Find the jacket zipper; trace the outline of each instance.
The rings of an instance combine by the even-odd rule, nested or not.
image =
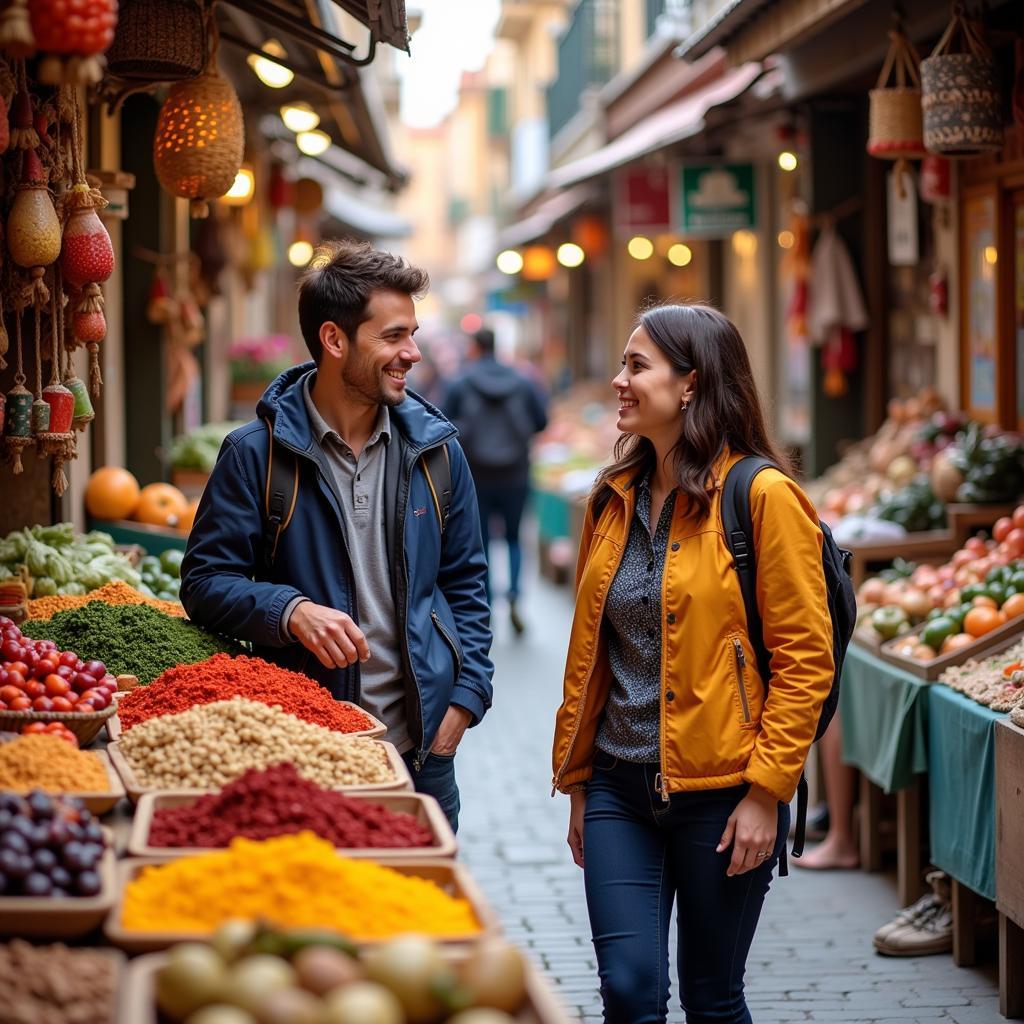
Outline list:
[[[586,703],[587,692],[596,664],[599,639],[594,646],[594,652],[582,685],[579,704],[575,718],[567,752],[559,769],[553,780],[551,795],[553,797],[570,760],[578,733]],[[625,549],[623,544],[619,550],[617,559],[609,577],[609,582],[602,596],[598,616],[598,633],[600,633],[601,624],[611,583],[621,563]]]
[[[457,673],[461,674],[462,665],[463,659],[456,642],[436,611],[432,608],[431,613],[431,618],[443,638],[451,649],[456,659],[457,669]]]
[[[745,685],[745,669],[746,661],[740,640],[733,637],[732,642],[735,654],[737,690],[741,701],[744,724],[750,723],[751,717]]]

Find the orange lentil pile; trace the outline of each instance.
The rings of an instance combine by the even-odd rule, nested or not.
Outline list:
[[[147,686],[133,689],[119,698],[118,715],[122,729],[126,730],[151,718],[185,711],[198,705],[204,705],[239,697],[274,707],[303,720],[340,733],[360,732],[371,728],[371,721],[366,714],[353,705],[336,701],[329,691],[307,676],[278,667],[259,658],[218,653],[198,663],[175,666],[165,671]]]
[[[0,745],[0,790],[19,792],[41,789],[50,792],[109,792],[110,785],[106,768],[96,755],[90,752],[78,750],[65,741],[54,736],[42,734],[29,734]]]
[[[115,580],[84,595],[63,595],[45,596],[28,601],[28,619],[48,619],[58,612],[80,608],[92,601],[99,600],[111,605],[128,605],[145,604],[171,616],[184,617],[185,611],[179,602],[150,598],[123,581]]]

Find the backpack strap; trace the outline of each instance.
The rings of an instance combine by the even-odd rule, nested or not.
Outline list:
[[[281,535],[290,523],[297,503],[299,476],[299,467],[294,455],[281,445],[275,445],[272,422],[264,416],[268,431],[267,477],[264,498],[264,557],[268,570],[273,566]]]
[[[443,539],[452,504],[452,485],[450,459],[448,444],[426,450],[422,457],[422,465],[435,507],[440,533]]]
[[[721,516],[723,529],[739,579],[746,613],[748,637],[756,655],[759,672],[767,690],[770,678],[770,656],[763,641],[763,625],[756,599],[756,553],[750,501],[750,488],[755,477],[765,469],[776,468],[769,460],[759,457],[747,456],[735,463],[726,476],[721,502]],[[792,856],[801,857],[804,847],[808,798],[808,787],[805,775],[801,773],[797,789],[797,809]],[[779,862],[779,876],[788,876],[788,863],[784,844]]]

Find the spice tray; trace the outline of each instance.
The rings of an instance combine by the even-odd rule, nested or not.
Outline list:
[[[342,787],[342,791],[348,794],[395,792],[413,792],[412,778],[404,761],[393,744],[376,738],[374,741],[384,747],[387,758],[395,777],[391,782],[361,784]],[[107,747],[110,759],[119,775],[130,800],[136,804],[145,793],[170,792],[142,784],[122,751],[118,742],[111,742]]]
[[[351,737],[379,738],[386,734],[386,726],[368,712],[347,701],[339,701],[336,703],[358,710],[368,718],[371,724],[367,729],[342,734]],[[119,716],[115,715],[107,720],[106,725],[108,734],[111,740],[117,741],[123,731],[121,725]]]
[[[424,859],[387,862],[387,867],[401,874],[428,879],[452,897],[464,899],[469,903],[480,926],[481,931],[437,939],[444,945],[464,945],[473,941],[482,934],[498,932],[500,928],[497,916],[487,903],[468,871],[461,863],[451,860]],[[178,859],[173,857],[155,858],[126,858],[117,864],[117,901],[107,917],[104,929],[107,939],[114,945],[130,953],[153,952],[165,949],[179,942],[200,941],[208,937],[208,932],[136,931],[125,929],[121,923],[126,886],[146,867],[170,863]],[[359,941],[360,946],[376,945],[380,940]]]
[[[434,798],[414,793],[390,793],[368,794],[347,793],[351,798],[379,804],[390,812],[411,814],[421,824],[430,830],[434,840],[430,846],[406,848],[339,848],[339,852],[348,857],[375,860],[388,864],[400,860],[431,858],[454,858],[457,849],[456,838],[447,819]],[[130,857],[163,857],[170,858],[212,852],[207,848],[185,847],[157,847],[149,845],[149,835],[154,813],[159,810],[193,804],[203,792],[193,790],[184,790],[175,792],[147,793],[140,798],[133,820],[127,850]]]
[[[71,791],[52,794],[54,795],[79,799],[89,811],[96,815],[101,815],[111,810],[126,794],[121,778],[106,750],[100,749],[91,749],[86,751],[100,760],[107,774],[109,790],[105,792],[89,792]]]
[[[99,871],[102,885],[99,893],[92,897],[71,897],[59,899],[17,896],[0,896],[0,935],[9,936],[55,939],[73,938],[86,934],[101,924],[115,903],[117,895],[115,857],[114,851],[108,845],[99,864]]]
[[[158,1024],[159,1018],[155,1003],[155,975],[167,960],[166,953],[153,953],[133,959],[122,976],[119,1024]],[[552,991],[548,983],[534,966],[527,960],[526,983],[527,996],[525,1006],[512,1018],[519,1024],[570,1024],[571,1019]],[[452,951],[446,955],[446,959],[457,960],[461,958],[459,953]]]
[[[881,646],[879,653],[882,658],[892,664],[923,680],[931,682],[936,681],[947,667],[962,665],[969,660],[985,656],[1009,646],[1021,638],[1024,628],[1024,616],[1019,616],[984,635],[968,646],[939,656],[929,661],[921,661],[899,653],[895,649],[900,643],[902,638],[891,639]]]

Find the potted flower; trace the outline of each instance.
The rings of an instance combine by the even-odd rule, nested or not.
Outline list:
[[[292,365],[291,340],[287,334],[276,334],[259,337],[241,338],[233,343],[229,351],[232,391],[232,400],[239,403],[256,403],[272,379]]]

